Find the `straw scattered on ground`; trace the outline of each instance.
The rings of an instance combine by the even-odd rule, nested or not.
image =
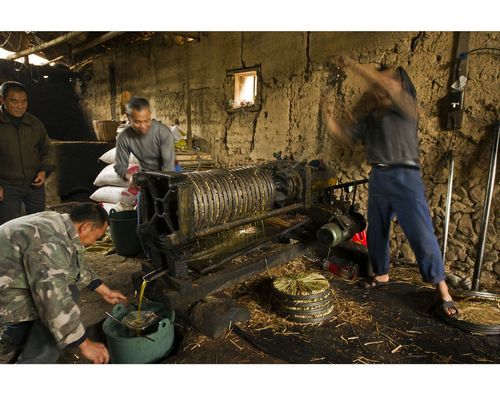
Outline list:
[[[495,301],[472,299],[460,299],[456,301],[458,308],[460,311],[459,319],[465,321],[477,324],[494,325],[500,325],[500,301]]]
[[[460,313],[459,318],[461,320],[476,324],[495,325],[500,325],[500,301],[496,300],[487,300],[475,298],[460,298],[453,296]],[[401,268],[394,268],[391,272],[391,280],[396,281],[394,280],[410,283],[422,287],[434,288],[431,284],[423,282],[417,267],[403,267]]]
[[[300,275],[306,273],[316,272],[324,276],[328,279],[332,279],[332,274],[319,269],[319,261],[309,259],[303,256],[292,260],[282,265],[266,271],[247,281],[225,291],[225,293],[235,299],[250,311],[251,319],[243,325],[247,329],[257,331],[271,329],[275,334],[288,335],[300,335],[299,331],[291,331],[290,327],[304,326],[304,324],[290,321],[278,315],[273,307],[272,282],[278,278],[290,275]],[[369,304],[361,304],[343,296],[338,290],[332,289],[334,300],[332,318],[326,321],[336,321],[338,326],[346,324],[356,325],[362,327],[370,323],[372,319],[367,312]],[[320,325],[324,322],[320,322],[312,325]]]

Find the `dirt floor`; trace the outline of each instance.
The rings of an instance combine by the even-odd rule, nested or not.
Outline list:
[[[175,340],[172,352],[162,363],[181,364],[241,364],[316,363],[356,364],[391,363],[499,363],[500,336],[485,336],[462,331],[441,321],[433,314],[434,290],[428,285],[422,284],[417,268],[409,266],[400,266],[393,269],[393,283],[374,289],[362,289],[353,281],[348,281],[320,270],[318,260],[305,257],[300,257],[215,295],[232,299],[250,311],[250,320],[231,326],[221,338],[213,339],[201,333],[180,319],[175,322]],[[336,305],[331,319],[322,323],[305,325],[288,321],[275,313],[269,288],[272,280],[276,277],[306,271],[321,271],[331,282]],[[132,287],[130,276],[141,269],[142,259],[126,258],[113,254],[105,256],[98,253],[88,253],[87,260],[110,287],[119,289],[136,302],[137,296]],[[110,311],[112,307],[101,300],[93,293],[85,293],[82,298],[82,312],[86,326],[94,326],[105,317],[104,311]],[[60,362],[86,362],[80,358],[66,354]],[[498,304],[494,304],[495,318],[499,317]]]
[[[245,322],[231,325],[219,339],[210,338],[177,317],[175,323],[175,341],[170,355],[160,362],[168,364],[277,364],[288,363],[301,364],[328,363],[341,364],[476,363],[495,364],[500,361],[500,335],[488,336],[466,332],[443,322],[433,314],[434,292],[431,287],[422,284],[417,270],[413,267],[398,267],[393,269],[393,283],[372,289],[362,289],[353,281],[348,281],[319,269],[319,261],[303,256],[270,270],[214,296],[232,299],[249,310],[251,318]],[[331,319],[321,323],[307,325],[290,322],[276,314],[269,289],[271,281],[276,277],[305,271],[313,271],[321,273],[330,280],[335,303]],[[141,270],[143,259],[122,257],[115,254],[104,255],[98,252],[87,252],[86,259],[106,284],[112,288],[120,290],[136,303],[137,295],[132,286],[131,275]],[[104,341],[101,325],[106,316],[104,312],[111,312],[112,306],[106,303],[95,293],[83,290],[81,304],[83,322],[89,329],[91,337]],[[77,351],[64,351],[59,363],[87,363]],[[494,319],[499,317],[498,304],[493,305]]]

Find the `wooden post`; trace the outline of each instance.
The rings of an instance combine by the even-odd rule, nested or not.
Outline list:
[[[109,65],[109,77],[110,99],[111,120],[115,120],[117,119],[116,114],[116,97],[117,93],[116,88],[116,77],[115,66],[113,63]]]
[[[190,76],[189,53],[189,44],[186,38],[184,39],[185,57],[185,76],[186,98],[186,109],[187,131],[187,144],[188,150],[192,150],[192,142],[191,119],[191,101],[190,80]]]

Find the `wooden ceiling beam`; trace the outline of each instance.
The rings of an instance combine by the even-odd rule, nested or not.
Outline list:
[[[69,32],[49,41],[27,49],[21,51],[10,55],[5,58],[7,60],[13,60],[39,52],[42,50],[64,43],[74,38],[75,37],[86,33],[84,32]]]
[[[39,65],[44,66],[51,64],[52,63],[60,62],[58,63],[68,66],[70,65],[65,61],[63,59],[66,57],[63,55],[61,55],[57,57],[50,60],[42,64]]]
[[[89,57],[69,66],[69,69],[72,71],[78,71],[86,65],[90,63],[93,63],[94,59],[98,57],[100,55],[96,55]]]
[[[76,54],[110,40],[127,32],[107,32],[107,33],[92,40],[86,43],[79,47],[75,48],[71,53]]]

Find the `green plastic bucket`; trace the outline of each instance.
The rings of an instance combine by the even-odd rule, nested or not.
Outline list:
[[[103,322],[103,330],[106,336],[111,362],[115,364],[139,364],[152,363],[161,359],[167,356],[171,350],[174,338],[174,312],[167,312],[162,303],[153,302],[143,304],[141,310],[148,311],[153,311],[162,318],[157,324],[157,329],[154,327],[150,328],[144,333],[149,339],[137,335],[131,330],[125,327],[118,322],[109,317]],[[128,312],[136,310],[134,306],[126,306],[122,304],[118,304],[114,306],[111,314],[120,321]]]
[[[113,209],[111,209],[109,214],[111,238],[117,254],[123,256],[129,257],[130,256],[134,256],[142,252],[142,247],[136,233],[137,221],[137,212],[134,210],[130,210],[117,212]]]

